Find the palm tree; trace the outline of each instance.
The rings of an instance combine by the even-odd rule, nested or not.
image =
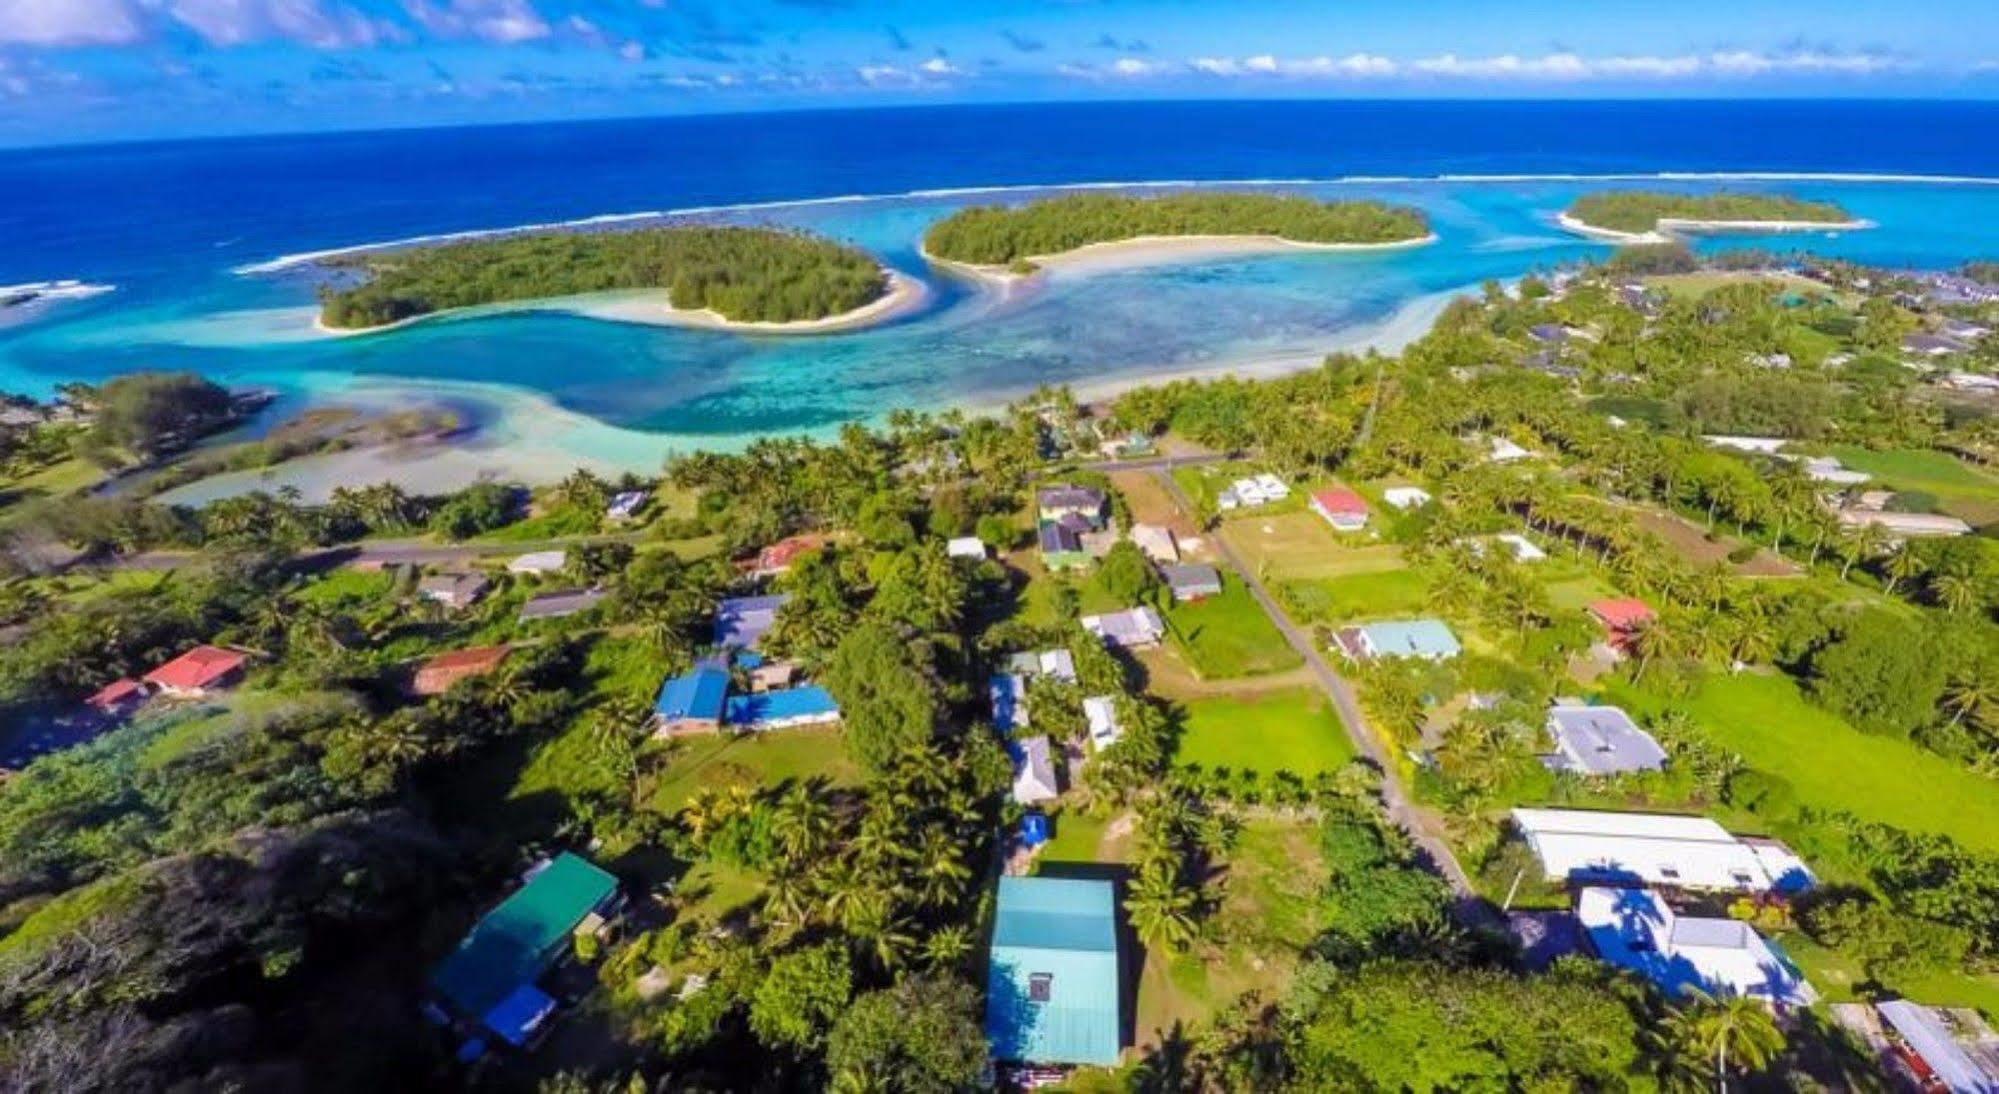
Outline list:
[[[1975,607],[1984,595],[1977,578],[1961,572],[1944,572],[1932,576],[1929,584],[1931,593],[1945,610],[1954,614],[1966,612]]]
[[[941,827],[926,828],[921,845],[917,852],[918,896],[925,905],[940,906],[947,904],[960,893],[965,882],[971,878],[972,871],[962,860],[957,842]]]
[[[820,787],[816,782],[792,786],[780,799],[772,819],[772,831],[785,855],[794,861],[802,861],[814,857],[825,846],[833,831],[835,820],[832,808],[823,798]]]
[[[934,930],[924,941],[922,949],[924,963],[932,969],[940,969],[956,967],[962,964],[973,948],[970,928],[963,924],[952,924]]]
[[[1197,926],[1193,917],[1196,900],[1195,893],[1177,886],[1170,874],[1157,870],[1142,872],[1133,883],[1126,897],[1125,905],[1127,916],[1141,940],[1149,947],[1162,948],[1171,952],[1182,951],[1192,944],[1197,934]]]
[[[1665,1038],[1681,1064],[1683,1081],[1706,1067],[1694,1061],[1712,1061],[1716,1091],[1726,1092],[1729,1072],[1752,1074],[1764,1071],[1787,1044],[1768,1007],[1752,997],[1736,995],[1718,998],[1696,988],[1688,988],[1686,1002],[1665,1020]]]
[[[1956,675],[1947,681],[1943,696],[1943,704],[1954,712],[1950,723],[1955,726],[1968,717],[1977,723],[1982,723],[1999,711],[1999,679],[1974,670]]]
[[[1888,579],[1886,593],[1893,595],[1899,583],[1915,579],[1923,574],[1927,568],[1927,563],[1921,555],[1910,549],[1909,541],[1904,541],[1886,560],[1883,569]]]
[[[901,967],[916,944],[907,920],[897,914],[893,899],[887,892],[875,887],[849,905],[841,920],[841,926],[857,945],[862,955],[872,959],[884,972],[892,972]]]

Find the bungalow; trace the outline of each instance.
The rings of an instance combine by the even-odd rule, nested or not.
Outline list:
[[[732,728],[756,732],[837,723],[841,716],[839,705],[830,693],[818,686],[802,686],[787,689],[729,696],[724,706],[723,723]]]
[[[1004,735],[1031,725],[1027,700],[1027,680],[1021,674],[994,674],[989,683],[989,695],[993,725],[998,732]]]
[[[1559,702],[1548,711],[1546,724],[1555,749],[1542,760],[1552,770],[1588,776],[1601,776],[1662,769],[1667,759],[1664,750],[1620,708]]]
[[[975,560],[985,560],[988,556],[988,550],[984,542],[976,536],[951,538],[947,543],[947,557]]]
[[[507,569],[510,573],[541,576],[557,573],[564,569],[567,561],[566,552],[561,550],[550,550],[524,554],[508,562]]]
[[[1128,537],[1149,559],[1160,564],[1170,564],[1180,561],[1179,545],[1173,532],[1166,526],[1136,523],[1131,526]]]
[[[1109,696],[1086,697],[1082,704],[1087,724],[1087,736],[1094,750],[1101,751],[1118,741],[1122,735],[1113,698]]]
[[[1934,359],[1962,354],[1972,348],[1966,342],[1946,336],[1926,333],[1913,333],[1902,338],[1901,347],[1904,353],[1910,356]]]
[[[718,732],[721,725],[730,683],[729,673],[717,660],[699,662],[688,672],[664,681],[657,696],[654,709],[655,736],[675,736]]]
[[[775,623],[778,612],[789,599],[788,595],[779,594],[753,597],[728,598],[719,602],[714,623],[713,644],[721,649],[743,649],[754,648]]]
[[[225,690],[240,681],[249,655],[236,651],[202,644],[146,674],[142,681],[162,694],[177,698],[202,698],[216,691]]]
[[[1603,884],[1633,884],[1752,893],[1801,891],[1813,885],[1812,875],[1794,853],[1776,841],[1739,839],[1706,817],[1576,810],[1515,808],[1512,812],[1513,823],[1542,866],[1547,880]]]
[[[1093,528],[1102,523],[1106,497],[1095,489],[1066,485],[1057,485],[1038,489],[1036,496],[1038,519],[1042,522],[1056,521],[1066,516],[1080,517]]]
[[[556,1000],[540,988],[537,982],[571,950],[573,937],[616,911],[622,901],[616,879],[587,860],[566,852],[537,866],[514,893],[479,920],[431,977],[431,987],[449,1018],[470,1029],[475,1040],[488,1033],[515,1047],[528,1046],[556,1008]]]
[[[1488,439],[1487,446],[1487,456],[1490,461],[1498,463],[1507,463],[1529,458],[1534,454],[1508,438],[1495,436]]]
[[[1413,658],[1435,661],[1456,657],[1462,650],[1452,631],[1442,622],[1431,618],[1418,620],[1377,622],[1343,628],[1334,634],[1334,647],[1351,661],[1361,662],[1382,658]]]
[[[1099,638],[1112,648],[1125,649],[1151,648],[1158,645],[1164,638],[1166,631],[1164,622],[1155,610],[1147,606],[1140,606],[1109,614],[1083,616],[1079,621],[1085,630]]]
[[[642,507],[648,498],[648,492],[641,490],[619,492],[607,504],[606,518],[614,522],[623,522],[632,519]]]
[[[815,534],[803,534],[787,537],[765,547],[759,552],[750,568],[751,576],[762,578],[772,577],[786,572],[797,559],[807,553],[824,547],[831,540],[827,536]]]
[[[1007,741],[1006,748],[1013,765],[1012,796],[1017,803],[1030,807],[1059,797],[1060,792],[1052,758],[1049,738],[1045,735]]]
[[[1836,457],[1826,456],[1802,457],[1799,462],[1808,478],[1814,481],[1841,486],[1851,486],[1863,484],[1871,480],[1872,476],[1868,473],[1846,469]]]
[[[523,623],[541,620],[563,618],[591,610],[609,596],[600,588],[556,590],[533,597],[524,604],[517,619]]]
[[[423,599],[441,604],[452,610],[461,610],[474,604],[491,588],[492,582],[486,575],[469,572],[454,572],[433,575],[422,578],[417,587],[418,595]]]
[[[121,720],[129,716],[143,706],[149,696],[149,692],[145,684],[129,678],[121,678],[105,685],[84,700],[84,705],[105,719]]]
[[[1970,534],[1972,527],[1959,518],[1943,514],[1909,513],[1848,508],[1839,510],[1836,515],[1841,523],[1848,526],[1874,525],[1882,528],[1894,536],[1903,538],[1960,536]]]
[[[1731,435],[1704,435],[1702,439],[1711,446],[1749,454],[1762,455],[1776,455],[1788,442],[1783,438]]]
[[[1655,619],[1655,613],[1644,601],[1634,598],[1611,598],[1592,602],[1586,609],[1601,625],[1604,635],[1602,645],[1617,657],[1628,656],[1639,633]]]
[[[1971,392],[1999,393],[1999,376],[1995,376],[1959,371],[1950,371],[1938,381],[1941,385],[1952,390]]]
[[[985,1029],[991,1058],[1003,1064],[1057,1066],[1114,1066],[1118,1061],[1122,1038],[1120,963],[1114,887],[1106,880],[1008,876],[999,879],[987,978]]]
[[[1072,568],[1090,565],[1093,558],[1084,541],[1084,536],[1096,530],[1085,518],[1072,514],[1067,514],[1059,518],[1042,522],[1037,529],[1038,545],[1044,565],[1051,570]]]
[[[419,696],[434,696],[444,693],[461,680],[487,674],[498,668],[510,654],[510,646],[496,645],[451,651],[437,656],[423,663],[414,674],[411,685],[412,693]]]
[[[1008,661],[1009,671],[1016,675],[1028,677],[1047,675],[1072,683],[1078,679],[1073,657],[1067,649],[1057,648],[1038,652],[1022,652],[1014,654]]]
[[[1339,531],[1352,532],[1364,529],[1368,521],[1369,508],[1366,502],[1358,493],[1346,488],[1334,488],[1316,492],[1310,497],[1310,508]]]
[[[1523,535],[1516,533],[1502,533],[1480,538],[1475,538],[1463,541],[1473,554],[1483,558],[1485,543],[1489,541],[1501,544],[1508,548],[1508,552],[1516,562],[1528,563],[1542,561],[1547,558],[1546,552]]]
[[[1395,509],[1404,510],[1416,509],[1431,503],[1433,495],[1418,487],[1408,486],[1386,488],[1382,494],[1384,502]]]
[[[1883,1055],[1893,1062],[1892,1071],[1903,1074],[1907,1090],[1946,1091],[1950,1094],[1992,1094],[1999,1091],[1999,1039],[1976,1011],[1968,1008],[1942,1009],[1900,999],[1879,1003],[1876,1011],[1899,1042]]]
[[[1223,589],[1222,580],[1214,566],[1198,563],[1163,565],[1159,569],[1176,602],[1191,602],[1222,594]]]
[[[1677,915],[1658,894],[1643,889],[1588,887],[1577,895],[1576,915],[1591,948],[1600,959],[1651,980],[1669,1000],[1694,989],[1717,996],[1743,995],[1780,1007],[1810,1005],[1818,996],[1790,962],[1774,952],[1758,933],[1739,919]]]

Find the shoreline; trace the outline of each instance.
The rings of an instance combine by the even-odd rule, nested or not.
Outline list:
[[[1559,226],[1576,235],[1593,240],[1621,245],[1656,245],[1680,241],[1684,236],[1707,234],[1778,234],[1796,232],[1865,230],[1877,226],[1874,222],[1863,219],[1840,221],[1773,221],[1658,218],[1653,229],[1640,233],[1607,228],[1590,224],[1565,211],[1555,218]]]
[[[1439,238],[1433,230],[1419,237],[1379,243],[1327,243],[1292,240],[1269,234],[1146,235],[1092,243],[1054,254],[1027,256],[1024,260],[1037,268],[1022,274],[1006,266],[975,263],[939,257],[919,243],[919,254],[933,266],[1003,290],[1010,290],[1046,274],[1090,272],[1244,256],[1276,254],[1292,251],[1340,253],[1364,253],[1411,249],[1432,244]]]
[[[883,295],[855,309],[818,319],[786,321],[732,321],[712,309],[675,309],[665,289],[620,290],[449,308],[365,328],[337,328],[326,325],[321,308],[313,310],[312,331],[327,338],[354,338],[393,332],[421,324],[535,312],[552,312],[605,321],[741,334],[788,335],[832,334],[870,328],[911,313],[928,301],[932,292],[925,282],[889,267],[881,267],[889,285]]]

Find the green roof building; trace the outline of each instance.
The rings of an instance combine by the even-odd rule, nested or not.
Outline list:
[[[585,918],[610,906],[618,893],[615,877],[581,858],[564,851],[535,873],[523,886],[482,918],[432,975],[432,988],[457,1012],[514,1041],[520,1019],[513,1012],[521,1008],[536,982],[569,946],[574,931]]]
[[[1002,1062],[1111,1066],[1117,1064],[1122,1036],[1119,965],[1113,886],[1107,881],[1004,876],[1000,879],[987,985],[986,1033],[993,1058]]]

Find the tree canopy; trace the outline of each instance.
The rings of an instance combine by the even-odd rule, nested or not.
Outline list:
[[[1570,205],[1567,214],[1590,226],[1624,232],[1641,233],[1656,229],[1662,219],[1720,222],[1811,222],[1842,223],[1852,219],[1846,211],[1833,203],[1808,201],[1784,195],[1737,193],[1684,194],[1636,191],[1617,191],[1585,194]]]

